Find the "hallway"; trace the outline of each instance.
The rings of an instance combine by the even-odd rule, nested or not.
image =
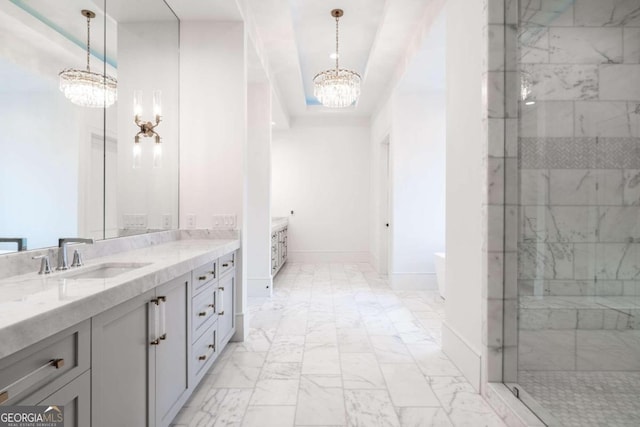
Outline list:
[[[273,299],[250,299],[250,332],[247,342],[230,344],[174,421],[174,427],[199,426],[254,426],[265,427],[308,426],[466,426],[475,427],[504,425],[441,350],[441,325],[444,309],[444,302],[435,291],[392,291],[368,264],[302,264],[288,263],[276,277]]]

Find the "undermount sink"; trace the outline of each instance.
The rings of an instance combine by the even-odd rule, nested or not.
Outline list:
[[[99,279],[112,278],[139,268],[149,265],[149,263],[120,263],[112,262],[110,263],[106,263],[85,267],[80,271],[74,271],[68,272],[61,276],[62,278],[69,279]]]

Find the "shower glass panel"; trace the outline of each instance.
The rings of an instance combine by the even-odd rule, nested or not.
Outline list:
[[[518,351],[505,357],[505,381],[546,424],[570,426],[640,426],[640,0],[519,0],[518,5],[519,24],[511,39],[517,38],[518,90],[508,96],[518,96],[518,274],[517,279],[518,317],[504,320],[518,325]]]

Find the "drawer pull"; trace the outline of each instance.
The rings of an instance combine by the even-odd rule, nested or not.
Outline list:
[[[228,263],[224,263],[223,262],[222,267],[227,267],[230,265]]]
[[[206,280],[207,276],[206,278],[206,274],[205,276],[199,276],[198,280],[199,279],[201,281]]]
[[[202,355],[198,357],[198,360],[203,361],[207,360],[207,358],[211,355]],[[215,353],[215,345],[213,344],[209,344],[208,347],[209,349],[213,349],[213,351],[211,354]]]
[[[221,316],[224,315],[224,310],[220,312],[217,314]]]
[[[43,365],[7,386],[4,390],[0,391],[0,404],[10,399],[10,390],[12,395],[18,395],[26,390],[26,389],[39,381],[41,381],[51,374],[51,372],[45,373],[44,371],[50,368],[61,369],[64,365],[64,359],[52,359]],[[24,382],[27,384],[20,384]]]
[[[198,312],[198,316],[200,317],[204,317],[209,315],[208,309],[207,311],[204,311]],[[215,305],[213,304],[208,304],[207,307],[213,309],[214,312],[215,310]]]

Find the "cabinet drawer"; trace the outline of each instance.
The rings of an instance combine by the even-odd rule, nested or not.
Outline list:
[[[192,280],[193,286],[193,293],[194,295],[207,285],[213,280],[217,277],[217,261],[212,261],[193,270],[193,276]]]
[[[216,358],[218,354],[216,339],[217,332],[215,322],[204,333],[193,345],[192,359],[193,372],[196,378],[196,383],[199,382],[201,378],[206,372]]]
[[[212,282],[210,285],[204,288],[202,292],[192,298],[192,335],[193,341],[196,341],[202,334],[209,325],[211,319],[216,319],[216,293]]]
[[[19,401],[31,395],[41,395],[45,397],[73,379],[89,368],[90,322],[86,321],[46,339],[26,349],[0,360],[0,404],[9,405]]]
[[[225,255],[219,258],[219,265],[220,277],[228,271],[233,269],[235,265],[235,257],[236,253],[235,251],[233,252]]]

